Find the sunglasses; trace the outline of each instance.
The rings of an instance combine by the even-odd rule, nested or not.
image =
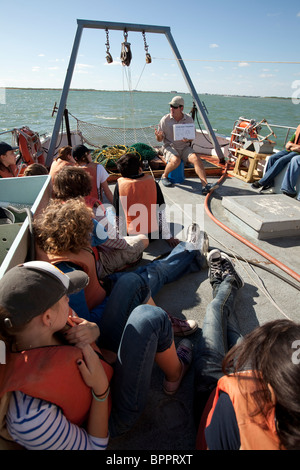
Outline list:
[[[176,106],[170,105],[170,107],[174,109],[178,109],[179,107],[180,106]]]

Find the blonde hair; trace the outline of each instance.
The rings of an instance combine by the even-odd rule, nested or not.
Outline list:
[[[33,225],[36,243],[45,253],[60,254],[69,251],[77,253],[84,247],[90,246],[91,234],[93,230],[93,213],[92,209],[88,208],[85,203],[83,198],[77,198],[63,202],[53,199],[39,217],[35,220]]]

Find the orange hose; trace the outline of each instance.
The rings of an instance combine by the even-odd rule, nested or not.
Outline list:
[[[208,201],[214,190],[207,194],[204,204],[205,210],[208,215],[214,222],[231,235],[252,249],[265,258],[299,282],[300,282],[300,275],[279,261],[263,250],[258,247],[242,236],[238,234],[214,217],[208,206]],[[225,171],[221,178],[220,178],[216,184],[220,184],[227,175],[227,165]]]

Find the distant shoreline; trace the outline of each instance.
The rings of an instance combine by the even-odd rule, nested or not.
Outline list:
[[[228,97],[254,98],[279,99],[289,100],[291,97],[266,96],[252,95],[234,95],[215,93],[199,93],[199,95],[219,96]],[[42,88],[20,87],[2,87],[8,89],[20,90],[43,91],[62,91],[62,88]],[[69,92],[70,91],[77,91],[100,92],[123,92],[128,93],[128,90],[106,90],[90,89],[86,89],[70,88]],[[133,92],[138,93],[175,93],[171,91],[169,92],[163,91],[150,91],[132,90]],[[190,93],[184,92],[175,92],[178,94],[188,94]]]

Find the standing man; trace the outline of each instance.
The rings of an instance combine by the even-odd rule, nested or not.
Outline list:
[[[163,142],[164,156],[166,160],[166,165],[164,173],[161,180],[163,185],[167,187],[174,186],[168,177],[169,173],[176,169],[180,165],[181,159],[184,163],[188,162],[194,164],[195,171],[202,184],[202,194],[205,195],[210,191],[211,186],[207,181],[204,166],[199,156],[194,151],[191,145],[192,140],[185,139],[177,141],[174,140],[173,126],[176,124],[189,124],[194,122],[192,117],[183,112],[184,104],[184,99],[180,96],[175,96],[170,103],[170,113],[164,116],[161,120],[157,129],[155,129],[155,135],[158,142]]]

